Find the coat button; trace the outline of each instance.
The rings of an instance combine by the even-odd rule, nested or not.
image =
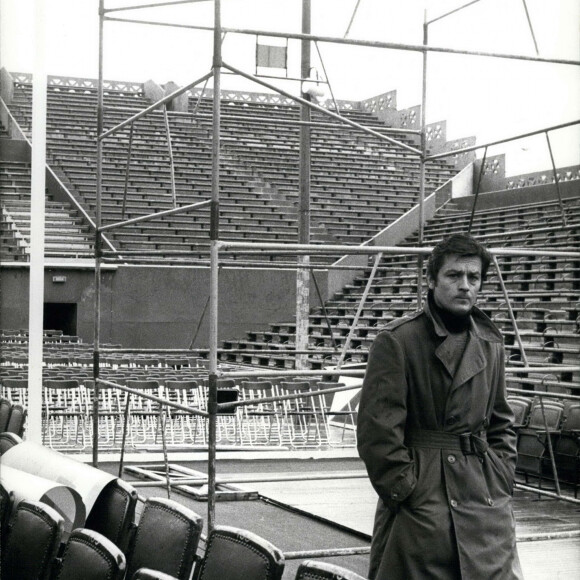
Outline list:
[[[489,506],[493,506],[494,504],[494,500],[490,498],[487,498],[487,502]]]
[[[459,417],[457,416],[451,416],[445,421],[446,425],[450,426],[453,425],[459,421]]]
[[[457,507],[458,504],[457,501],[452,499],[451,501],[450,499],[450,504],[453,508]]]
[[[447,457],[447,461],[451,464],[454,464],[456,462],[456,458],[454,454],[453,456],[452,454]]]

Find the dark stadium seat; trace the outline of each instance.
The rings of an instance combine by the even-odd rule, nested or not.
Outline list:
[[[121,550],[106,538],[95,531],[81,528],[72,531],[67,541],[63,552],[56,565],[53,580],[122,580],[125,574],[126,562],[125,557]]]
[[[19,436],[23,435],[25,428],[25,424],[27,415],[27,411],[21,404],[16,404],[11,406],[12,407],[8,423],[6,426],[5,431],[8,432],[13,433]]]
[[[195,580],[249,580],[281,580],[285,563],[283,553],[266,540],[248,531],[228,526],[216,526],[211,532],[207,540],[205,553]]]
[[[329,563],[311,560],[301,562],[296,574],[295,580],[365,580],[363,577],[342,567]]]
[[[10,449],[16,445],[22,442],[22,438],[14,433],[4,432],[0,434],[0,456],[7,452]]]
[[[49,580],[53,562],[59,548],[64,526],[64,520],[54,509],[42,503],[23,500],[19,503],[9,524],[8,537],[2,556],[2,580]]]
[[[86,520],[84,527],[97,532],[104,536],[126,553],[134,523],[137,500],[137,492],[132,486],[121,479],[115,479],[106,485],[97,498]]]
[[[202,518],[189,509],[171,500],[160,498],[147,498],[136,529],[127,552],[127,577],[130,578],[139,568],[149,568],[175,576],[179,580],[188,580],[194,565],[197,549],[203,526]]]
[[[2,397],[0,400],[0,433],[4,432],[9,422],[10,416],[12,409],[12,404],[10,400]]]
[[[530,418],[526,427],[519,429],[517,447],[518,453],[516,471],[524,474],[527,483],[528,476],[532,475],[538,478],[540,487],[542,482],[543,474],[543,465],[547,452],[547,438],[552,437],[560,428],[564,411],[564,406],[558,403],[545,401],[542,406],[538,401],[530,412]],[[544,414],[546,419],[547,431],[544,422]]]
[[[0,484],[0,561],[1,563],[2,553],[6,542],[7,534],[7,527],[13,506],[14,496],[12,492],[10,492]]]
[[[578,490],[580,483],[580,404],[571,404],[566,411],[566,416],[560,430],[554,445],[554,453],[559,477],[563,480],[572,484],[574,491],[574,497],[578,497]]]

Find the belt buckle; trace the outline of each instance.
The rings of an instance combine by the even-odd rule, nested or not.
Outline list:
[[[470,455],[475,454],[475,450],[474,443],[472,437],[472,433],[468,432],[467,433],[463,433],[459,435],[460,448],[464,455]]]

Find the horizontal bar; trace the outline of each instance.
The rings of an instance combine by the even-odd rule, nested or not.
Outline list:
[[[146,221],[150,221],[158,218],[176,214],[183,213],[208,206],[211,204],[211,200],[207,200],[176,208],[142,216],[119,222],[102,226],[97,230],[101,232],[116,228],[120,228],[129,225]]]
[[[576,395],[570,395],[563,393],[552,393],[544,391],[534,391],[522,389],[507,387],[507,392],[521,394],[533,397],[542,397],[563,399],[576,400],[580,400],[580,396]]]
[[[363,555],[370,554],[370,546],[363,547],[343,548],[328,549],[310,550],[286,552],[283,553],[285,560],[290,560],[314,558],[332,557],[356,555]]]
[[[355,39],[307,34],[278,32],[255,29],[246,29],[222,27],[222,32],[226,33],[265,36],[303,40],[307,40],[339,44],[360,46],[372,48],[380,48],[419,52],[433,52],[471,56],[479,56],[506,59],[580,66],[580,61],[568,59],[551,58],[505,53],[499,53],[484,51],[475,51],[417,44],[400,43]],[[132,19],[125,19],[105,17],[105,20],[129,23],[192,29],[210,31],[214,30],[212,26],[191,25]]]
[[[250,406],[256,404],[298,399],[303,397],[308,398],[326,394],[350,390],[359,389],[361,385],[355,385],[351,386],[345,386],[304,392],[285,395],[280,395],[250,399],[246,399],[224,403],[217,404],[217,407],[220,411],[242,406]],[[328,411],[327,415],[332,415],[332,411]]]
[[[103,14],[114,12],[131,10],[135,10],[153,8],[170,6],[174,5],[189,4],[193,3],[206,2],[210,0],[172,0],[167,2],[162,2],[150,4],[144,4],[122,7],[107,9],[103,9]]]
[[[216,485],[242,484],[251,483],[296,482],[316,480],[317,481],[332,480],[361,479],[369,477],[366,470],[354,470],[350,472],[305,473],[301,474],[293,475],[240,474],[235,476],[217,478]],[[175,477],[169,479],[169,484],[174,486],[181,485],[197,485],[202,486],[208,484],[208,477],[186,477]],[[151,482],[131,482],[131,485],[136,485],[136,487],[146,487],[151,485]],[[167,484],[167,479],[164,477],[158,482]]]
[[[280,88],[259,79],[254,76],[232,66],[224,62],[223,64],[224,68],[228,69],[237,74],[260,85],[264,86],[299,103],[312,109],[318,111],[343,123],[354,127],[383,141],[386,141],[414,153],[420,157],[423,153],[418,149],[396,140],[374,130],[366,128],[358,123],[313,103],[313,102],[292,94]]]
[[[458,154],[474,151],[478,149],[505,143],[541,134],[547,132],[559,130],[565,128],[579,124],[580,120],[576,120],[557,125],[510,137],[486,143],[467,147],[451,151],[444,152],[426,156],[424,161],[430,161]]]
[[[512,367],[506,367],[505,371],[509,373],[546,373],[571,372],[580,372],[580,366],[574,366],[554,365],[552,366],[543,366],[536,367],[532,366]]]
[[[338,370],[324,369],[298,370],[288,370],[280,369],[277,371],[265,371],[255,370],[257,376],[266,378],[269,377],[281,377],[286,376],[290,377],[311,376],[362,376],[364,373],[364,369],[351,369],[347,368]],[[242,378],[248,376],[248,372],[238,371],[218,371],[218,378]]]
[[[241,249],[284,250],[290,251],[299,250],[308,251],[315,254],[321,251],[348,254],[372,254],[379,253],[398,254],[427,255],[431,253],[434,247],[422,247],[380,246],[350,246],[317,244],[271,243],[225,241],[218,241],[218,250]],[[554,251],[524,248],[487,248],[492,255],[505,256],[539,256],[580,258],[580,251]]]
[[[150,112],[171,101],[176,97],[182,94],[191,88],[213,76],[213,71],[211,71],[195,81],[177,89],[168,95],[136,114],[108,130],[96,137],[98,141],[105,139],[105,138],[146,115]]]
[[[515,483],[515,487],[523,491],[528,491],[537,494],[571,503],[580,505],[580,499],[576,499],[572,497],[562,495],[552,492],[518,483]]]
[[[122,385],[102,379],[96,378],[97,383],[104,384],[116,388],[120,390],[143,398],[148,399],[166,406],[178,409],[194,415],[198,415],[204,417],[209,417],[209,413],[190,407],[185,406],[162,398],[144,393],[138,390],[132,389]]]

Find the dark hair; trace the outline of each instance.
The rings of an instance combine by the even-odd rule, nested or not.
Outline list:
[[[427,273],[429,277],[435,280],[447,256],[454,255],[461,257],[480,257],[482,265],[482,281],[484,281],[490,264],[492,259],[491,255],[483,245],[468,234],[454,234],[440,241],[433,249],[427,265]]]

